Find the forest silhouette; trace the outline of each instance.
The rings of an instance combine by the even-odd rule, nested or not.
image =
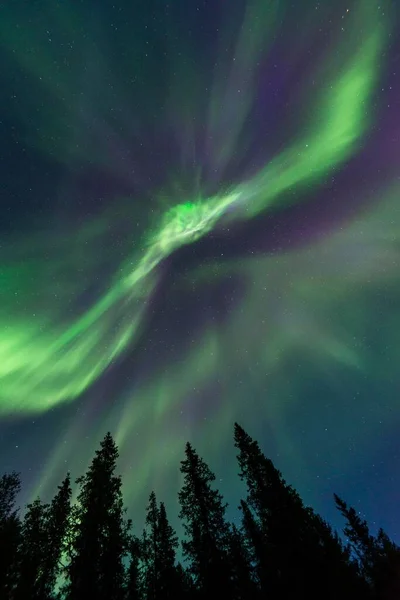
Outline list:
[[[117,475],[118,448],[110,433],[106,434],[86,473],[77,479],[77,501],[72,503],[71,477],[68,473],[50,504],[43,503],[39,498],[28,504],[21,517],[17,502],[22,482],[18,473],[4,474],[0,479],[0,600],[211,600],[215,598],[230,600],[340,599],[391,600],[400,598],[400,549],[381,528],[375,536],[355,510],[335,495],[334,500],[344,519],[344,528],[342,537],[313,509],[305,505],[296,490],[284,480],[281,473],[263,453],[259,445],[236,423],[234,427],[234,438],[240,477],[248,494],[240,502],[240,522],[232,524],[226,518],[226,503],[214,484],[216,477],[190,443],[186,444],[184,457],[180,466],[183,483],[178,495],[184,535],[180,542],[169,521],[165,505],[151,492],[146,510],[145,527],[141,536],[135,535],[123,501],[121,476]]]

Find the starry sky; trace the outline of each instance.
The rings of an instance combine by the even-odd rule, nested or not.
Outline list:
[[[398,2],[387,0],[354,0],[329,2],[256,0],[147,0],[143,2],[101,0],[13,0],[0,6],[0,172],[0,471],[20,470],[25,487],[20,502],[51,497],[68,469],[75,478],[83,472],[108,429],[119,444],[125,499],[132,516],[142,523],[147,496],[153,488],[176,521],[179,466],[186,441],[190,441],[209,464],[233,512],[244,491],[239,482],[232,436],[235,419],[252,435],[305,500],[337,526],[341,523],[332,504],[333,491],[355,506],[374,527],[381,526],[399,543],[400,443],[400,370],[400,51]]]

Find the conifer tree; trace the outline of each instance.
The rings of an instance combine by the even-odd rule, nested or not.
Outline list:
[[[141,557],[141,541],[135,535],[131,535],[129,540],[128,547],[129,563],[126,576],[125,596],[125,600],[142,600],[143,596],[142,594],[141,575],[140,563]]]
[[[183,567],[181,563],[178,562],[176,568],[178,583],[178,592],[175,600],[192,600],[197,597],[196,590],[192,576],[188,570]]]
[[[41,579],[44,575],[45,563],[48,546],[48,539],[47,522],[49,506],[42,503],[40,499],[36,499],[33,503],[28,504],[26,513],[23,520],[22,527],[22,541],[19,551],[19,566],[18,581],[15,593],[15,600],[26,600],[27,597],[33,600],[45,600],[48,596],[44,595],[41,584]]]
[[[20,475],[15,472],[3,475],[0,479],[0,524],[12,516],[18,514],[15,506],[17,495],[19,494],[21,487]]]
[[[118,456],[118,449],[110,433],[107,433],[86,474],[77,480],[80,489],[76,509],[73,514],[74,522],[74,537],[70,549],[71,559],[67,569],[68,581],[65,589],[67,600],[86,600],[91,597],[100,600],[121,600],[124,595],[124,572],[123,559],[127,552],[129,523],[124,520],[124,512],[121,488],[121,477],[115,475],[116,463]]]
[[[259,576],[264,578],[263,588],[265,585],[271,598],[276,598],[323,593],[325,598],[344,597],[347,577],[351,569],[346,553],[329,528],[325,527],[323,521],[309,508],[305,507],[300,497],[294,488],[286,483],[281,474],[274,466],[271,460],[266,458],[255,441],[237,424],[235,424],[235,445],[239,450],[238,460],[240,468],[240,478],[246,482],[248,494],[247,499],[248,506],[253,510],[261,535],[258,552],[259,566]]]
[[[159,507],[158,522],[159,548],[158,546],[159,557],[158,561],[159,577],[159,598],[163,600],[176,599],[182,594],[182,582],[175,564],[176,558],[176,550],[178,546],[178,539],[168,520],[164,503],[161,502]]]
[[[216,477],[188,443],[181,466],[184,481],[179,498],[186,537],[182,543],[184,555],[189,563],[187,569],[176,563],[177,537],[168,520],[164,503],[158,504],[154,492],[150,495],[146,518],[146,528],[141,539],[129,534],[130,524],[124,517],[120,478],[115,473],[118,450],[110,434],[106,435],[86,474],[77,480],[79,488],[78,503],[71,508],[71,486],[68,474],[50,505],[44,504],[38,499],[28,505],[23,520],[19,519],[15,504],[20,487],[19,477],[15,472],[0,479],[0,600],[52,600],[59,597],[68,600],[205,600],[218,597],[228,600],[256,600],[290,598],[324,598],[328,600],[393,600],[400,597],[400,549],[381,528],[374,537],[364,519],[335,494],[336,505],[346,520],[344,532],[351,544],[345,546],[326,521],[304,504],[296,491],[284,481],[281,474],[240,426],[235,425],[235,443],[239,451],[240,476],[247,484],[247,499],[241,500],[242,528],[227,524],[225,517],[226,506],[220,493],[212,487]],[[61,573],[67,577],[60,597],[56,588]],[[70,557],[67,566],[62,571],[61,558]],[[130,559],[126,571],[123,564],[126,554]]]
[[[50,505],[44,504],[38,499],[28,505],[23,521],[21,531],[21,541],[18,553],[18,580],[14,598],[18,600],[23,600],[29,597],[32,600],[47,600],[52,598],[57,578],[61,571],[60,563],[64,540],[70,508],[70,500],[71,492],[69,474],[61,485],[57,494]]]
[[[233,597],[236,600],[254,600],[257,596],[258,588],[252,576],[253,569],[251,565],[251,555],[243,533],[233,523],[229,537],[229,557],[232,571]]]
[[[17,582],[17,556],[20,539],[21,524],[15,504],[21,486],[20,477],[15,471],[11,473],[3,475],[0,479],[0,586],[0,598],[7,600],[12,598],[14,588]]]
[[[255,566],[253,568],[256,583],[263,596],[268,593],[270,587],[269,576],[268,547],[260,526],[245,500],[241,500],[239,507],[242,513],[242,527],[246,544],[249,549],[250,559],[251,564]]]
[[[211,487],[215,477],[207,465],[197,454],[188,442],[185,451],[186,459],[181,462],[181,472],[184,477],[183,486],[178,495],[181,507],[180,517],[183,521],[184,529],[187,537],[182,543],[184,555],[190,562],[189,569],[193,577],[196,588],[201,598],[216,597],[232,598],[231,576],[228,553],[229,526],[225,519],[226,506],[219,492]]]
[[[303,551],[299,544],[301,538],[300,531],[304,514],[301,500],[290,486],[286,485],[279,472],[274,466],[272,462],[263,455],[257,443],[236,423],[235,428],[235,445],[239,450],[238,460],[240,468],[240,478],[246,482],[248,494],[247,499],[247,504],[254,512],[261,534],[260,546],[258,556],[260,563],[258,567],[259,573],[268,571],[268,592],[272,598],[276,598],[301,592],[304,587]]]
[[[175,563],[176,549],[178,545],[178,541],[173,529],[170,525],[167,518],[165,506],[162,502],[158,508],[156,497],[154,491],[150,495],[146,518],[147,532],[143,533],[142,544],[145,549],[144,555],[145,559],[147,598],[149,600],[166,600],[170,598],[176,598],[180,594],[178,573]]]
[[[362,574],[369,586],[374,598],[388,598],[400,596],[400,547],[390,540],[386,533],[380,528],[376,536],[371,535],[367,522],[358,515],[353,507],[349,507],[340,497],[335,494],[334,498],[337,507],[346,520],[346,525],[343,532],[347,537],[358,562]]]
[[[58,491],[47,510],[46,523],[46,546],[44,549],[44,563],[39,582],[40,596],[44,598],[51,598],[58,576],[62,574],[62,557],[66,547],[67,531],[69,524],[69,519],[71,512],[71,506],[70,502],[72,493],[69,472],[59,487]]]
[[[335,598],[339,597],[343,600],[352,600],[355,598],[368,598],[368,589],[363,578],[360,573],[357,563],[352,559],[349,545],[345,546],[336,531],[319,515],[315,513],[312,509],[308,508],[307,511],[312,529],[315,534],[315,539],[319,545],[313,553],[315,563],[314,566],[318,576],[314,578],[317,583],[320,582],[322,589],[325,585],[328,589],[324,593],[325,597],[330,598]]]
[[[159,572],[159,534],[158,525],[159,511],[157,505],[156,497],[154,491],[150,493],[149,502],[146,511],[146,524],[148,528],[148,536],[144,531],[143,544],[146,549],[145,557],[146,563],[146,576],[147,600],[156,600],[158,594]]]

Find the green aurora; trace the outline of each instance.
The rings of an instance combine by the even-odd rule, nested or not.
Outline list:
[[[329,77],[320,93],[316,92],[310,114],[296,140],[271,160],[250,179],[213,197],[197,198],[174,206],[171,198],[172,207],[166,211],[159,226],[145,236],[145,244],[120,267],[109,288],[88,310],[70,323],[60,323],[39,312],[32,317],[28,306],[25,314],[14,314],[12,296],[16,293],[13,283],[24,278],[25,265],[16,264],[1,270],[3,306],[0,316],[0,329],[3,333],[0,339],[0,413],[45,411],[57,404],[70,401],[81,395],[128,346],[135,343],[145,311],[146,302],[157,285],[157,269],[161,262],[180,246],[193,243],[211,231],[230,209],[229,219],[250,219],[278,204],[284,192],[325,180],[328,175],[356,151],[371,122],[371,99],[379,78],[379,57],[382,52],[387,24],[374,20],[372,10],[364,3],[360,3],[357,18],[363,20],[363,37],[355,53],[351,44],[340,66],[327,68]],[[254,20],[259,16],[253,6]]]
[[[321,377],[340,398],[349,372],[383,381],[394,376],[400,343],[400,312],[382,308],[382,334],[374,352],[368,343],[375,305],[384,289],[390,299],[397,298],[400,229],[398,168],[388,168],[375,187],[345,188],[342,194],[326,194],[332,181],[362,153],[379,123],[382,108],[377,98],[387,70],[385,59],[392,33],[390,2],[353,1],[348,12],[334,3],[306,4],[299,29],[286,3],[251,0],[241,16],[225,14],[217,38],[217,54],[205,70],[208,46],[197,48],[185,23],[182,27],[163,12],[167,92],[163,96],[153,79],[161,68],[148,49],[141,17],[121,20],[113,33],[103,33],[100,17],[90,19],[74,4],[46,2],[44,22],[30,4],[17,21],[10,5],[0,8],[0,35],[6,74],[15,70],[31,92],[15,103],[21,143],[66,171],[49,202],[53,217],[29,223],[29,232],[7,232],[0,244],[0,415],[6,420],[29,419],[33,424],[69,410],[61,429],[48,432],[52,448],[31,484],[31,497],[50,495],[68,467],[77,474],[87,464],[106,429],[111,429],[122,453],[121,467],[130,506],[143,505],[149,487],[172,490],[179,483],[171,473],[182,455],[183,442],[194,429],[215,461],[213,468],[225,468],[221,440],[229,437],[239,410],[248,410],[276,442],[276,455],[285,456],[295,472],[306,473],[320,468],[305,459],[304,443],[294,439],[286,415],[299,409],[302,372]],[[243,282],[243,295],[233,298],[224,319],[203,319],[196,303],[181,347],[173,319],[166,318],[165,351],[161,361],[145,338],[153,301],[158,298],[169,259],[185,246],[193,248],[223,231],[234,237],[236,230],[308,204],[310,198],[352,205],[358,193],[366,196],[350,216],[327,233],[316,223],[316,234],[300,245],[258,254],[214,257],[183,273],[162,300],[167,316],[181,309],[180,299],[236,280]],[[74,204],[72,179],[93,167],[125,184],[145,180],[143,131],[160,128],[166,120],[183,153],[171,158],[165,178],[157,135],[148,135],[154,179],[146,194],[126,193],[93,210],[76,221],[67,219]],[[265,134],[266,149],[262,161],[249,159],[245,174],[237,166],[240,157],[251,157],[253,149],[247,135],[257,98],[281,68],[283,74],[292,70],[293,104],[281,113],[291,122],[279,124],[279,141]],[[275,70],[274,43],[287,22],[291,26],[285,62]],[[127,359],[136,376],[124,375],[127,384],[107,386],[108,376]],[[334,22],[317,54],[312,43],[319,34],[319,11]],[[359,450],[368,454],[374,429],[365,427],[357,442]],[[195,154],[198,123],[206,133],[204,158]],[[338,416],[341,434],[353,436],[352,422]],[[342,454],[332,452],[335,469],[343,463]],[[380,421],[379,410],[371,404],[366,407]],[[268,103],[260,109],[273,122]],[[155,457],[161,456],[161,469],[155,469]],[[267,399],[259,397],[260,379]],[[299,231],[308,224],[299,218]],[[27,438],[26,453],[33,451]]]

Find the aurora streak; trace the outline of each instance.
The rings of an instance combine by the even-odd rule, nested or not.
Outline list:
[[[373,352],[367,342],[373,312],[371,300],[383,290],[397,298],[400,259],[399,172],[394,150],[386,151],[392,124],[379,97],[389,74],[394,14],[390,2],[309,3],[293,10],[285,2],[240,1],[230,15],[220,2],[187,12],[188,23],[175,12],[154,0],[148,14],[127,6],[116,14],[109,3],[102,18],[88,19],[90,1],[80,9],[49,1],[43,17],[32,6],[15,18],[15,7],[0,8],[1,55],[6,62],[3,87],[15,86],[9,110],[17,124],[19,142],[31,153],[63,172],[45,211],[30,226],[5,230],[0,247],[0,415],[5,419],[44,419],[55,411],[67,411],[60,439],[75,439],[73,447],[52,437],[41,472],[31,483],[31,496],[52,491],[66,463],[74,470],[86,464],[106,424],[113,429],[122,454],[124,475],[131,472],[128,458],[135,454],[134,431],[146,432],[148,448],[142,452],[134,481],[127,492],[131,502],[142,502],[150,482],[166,490],[170,472],[154,473],[155,450],[162,451],[164,465],[176,464],[182,452],[182,441],[200,419],[209,454],[217,457],[220,438],[229,435],[232,420],[244,409],[243,394],[254,404],[260,387],[269,393],[268,401],[258,399],[258,410],[277,433],[277,448],[300,469],[310,469],[285,425],[287,412],[298,410],[294,370],[301,363],[335,388],[338,367],[366,378],[373,368],[380,378],[392,377],[400,335],[400,319],[395,310],[385,315],[389,350]],[[377,177],[372,185],[368,167],[358,185],[348,183],[374,149]],[[216,298],[224,285],[224,309],[212,319],[198,298]],[[185,297],[194,301],[181,332],[179,324]],[[84,200],[89,180],[96,183],[93,203]],[[147,42],[147,17],[154,28],[154,40]],[[103,385],[112,399],[95,400]],[[369,433],[357,442],[366,451]],[[31,99],[20,94],[29,81]],[[178,415],[189,414],[184,431]],[[158,51],[164,62],[156,75]],[[83,434],[90,423],[90,444]],[[112,34],[102,31],[111,22]]]

